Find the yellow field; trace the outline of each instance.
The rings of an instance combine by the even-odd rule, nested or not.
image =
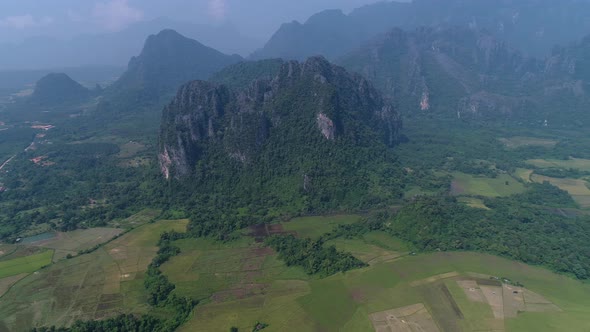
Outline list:
[[[529,169],[517,168],[514,175],[521,179],[527,183],[531,183],[532,182],[531,177],[534,171]]]
[[[586,208],[590,208],[590,190],[588,187],[588,182],[579,179],[563,178],[553,178],[540,175],[534,174],[531,176],[531,180],[538,183],[542,183],[546,181],[563,190],[567,191],[578,204],[582,207]]]
[[[541,168],[554,168],[571,169],[569,168],[576,169],[582,171],[590,171],[590,159],[585,159],[571,158],[566,160],[548,159],[532,159],[525,161],[529,164]]]

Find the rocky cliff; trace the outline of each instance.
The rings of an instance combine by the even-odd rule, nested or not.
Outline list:
[[[159,161],[163,175],[167,178],[180,178],[191,175],[208,177],[206,164],[211,165],[215,157],[247,169],[259,169],[263,164],[274,165],[274,172],[286,172],[285,176],[294,175],[311,183],[310,172],[330,165],[346,151],[351,164],[358,163],[354,150],[372,145],[393,146],[396,142],[401,124],[399,116],[371,84],[360,76],[351,74],[320,57],[313,57],[302,63],[292,61],[283,63],[273,79],[256,79],[245,89],[231,89],[223,85],[202,81],[195,81],[182,86],[173,100],[163,111],[159,148]]]

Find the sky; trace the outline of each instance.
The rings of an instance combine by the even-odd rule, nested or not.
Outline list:
[[[0,0],[0,42],[16,42],[36,36],[48,36],[62,39],[89,33],[93,34],[119,31],[134,23],[161,17],[167,17],[175,20],[214,25],[233,24],[245,35],[260,40],[266,40],[282,23],[297,20],[303,23],[310,15],[325,9],[341,9],[346,13],[353,9],[380,0]]]

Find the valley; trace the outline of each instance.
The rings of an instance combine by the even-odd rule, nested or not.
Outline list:
[[[0,71],[0,332],[295,331],[455,332],[590,331],[590,119],[590,32],[588,3],[581,1],[516,0],[512,1],[417,0],[404,3],[392,1],[371,4],[349,11],[329,10],[282,24],[264,45],[250,55],[223,53],[209,45],[224,45],[225,50],[246,47],[209,37],[198,41],[164,26],[143,36],[150,27],[174,23],[166,19],[145,21],[139,8],[129,25],[103,35],[83,36],[54,45],[73,45],[87,37],[87,48],[74,63],[80,62],[94,45],[129,44],[119,50],[97,49],[95,54],[126,54],[144,40],[125,67],[86,65],[74,68]],[[230,2],[231,10],[208,8],[220,26],[179,25],[184,29],[222,33],[239,42],[248,40],[220,16],[244,14]],[[121,1],[120,5],[140,8],[143,4]],[[0,43],[0,48],[19,51]]]

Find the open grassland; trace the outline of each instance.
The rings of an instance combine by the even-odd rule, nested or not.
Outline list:
[[[476,208],[488,210],[490,209],[485,205],[483,200],[481,199],[470,197],[461,197],[457,200],[471,207]]]
[[[10,260],[0,261],[0,278],[8,277],[24,273],[30,273],[50,264],[52,259],[53,251],[51,250],[46,250],[46,251],[36,254],[28,256],[11,259]]]
[[[531,178],[534,172],[533,170],[521,168],[517,168],[514,175],[518,178],[522,179],[525,183],[530,183],[532,182]]]
[[[507,148],[511,149],[515,149],[525,147],[538,147],[553,148],[558,142],[557,140],[540,138],[535,137],[517,136],[507,138],[500,138],[499,141],[503,143]]]
[[[58,232],[56,236],[50,239],[37,242],[31,243],[29,245],[52,249],[56,250],[53,256],[53,262],[66,258],[68,254],[75,256],[79,251],[89,249],[106,242],[112,239],[123,232],[123,229],[109,228],[93,228],[91,229],[77,230],[70,232]]]
[[[577,203],[583,208],[590,208],[590,189],[588,188],[588,184],[585,180],[568,178],[553,178],[540,175],[534,174],[530,177],[534,182],[541,183],[546,181],[559,188],[568,192]]]
[[[524,192],[525,188],[523,184],[519,182],[507,174],[501,174],[494,178],[480,177],[458,172],[453,173],[454,178],[451,185],[451,194],[458,196],[478,196],[493,197],[508,196]]]
[[[120,148],[120,152],[119,152],[117,157],[127,159],[125,158],[130,158],[135,156],[139,153],[146,150],[146,146],[143,144],[138,142],[130,141],[128,142],[123,144],[119,146]]]
[[[338,225],[347,224],[351,224],[359,220],[362,217],[355,215],[337,215],[333,216],[320,216],[296,218],[288,222],[282,223],[283,230],[289,232],[296,232],[299,237],[317,238],[322,235],[330,231]]]
[[[149,310],[143,280],[143,274],[158,250],[157,245],[161,232],[173,230],[181,232],[186,230],[187,220],[175,220],[146,224],[120,237],[91,253],[58,262],[19,281],[0,300],[0,331],[26,331],[35,326],[51,325],[66,326],[78,319],[100,319],[123,313],[144,313]]]
[[[566,160],[550,159],[536,159],[526,160],[527,163],[536,167],[543,168],[575,169],[581,171],[590,171],[590,160],[588,159],[570,158]]]
[[[119,228],[134,228],[141,225],[145,224],[154,220],[161,214],[161,210],[153,209],[145,209],[125,219],[119,219],[111,222],[108,226]]]
[[[474,253],[436,253],[412,256],[402,254],[407,248],[399,241],[382,232],[373,232],[361,238],[332,240],[327,243],[349,251],[366,262],[371,263],[368,267],[322,279],[308,277],[299,268],[287,267],[276,258],[276,254],[248,238],[231,243],[222,244],[202,239],[189,239],[177,241],[183,253],[162,266],[162,270],[177,286],[176,292],[202,300],[196,308],[192,319],[181,327],[180,331],[227,331],[233,326],[245,331],[250,331],[257,320],[270,324],[266,331],[387,331],[386,326],[398,326],[392,331],[584,331],[590,329],[590,285],[538,268],[494,256]],[[505,285],[489,276],[503,277],[525,284],[525,289]]]

